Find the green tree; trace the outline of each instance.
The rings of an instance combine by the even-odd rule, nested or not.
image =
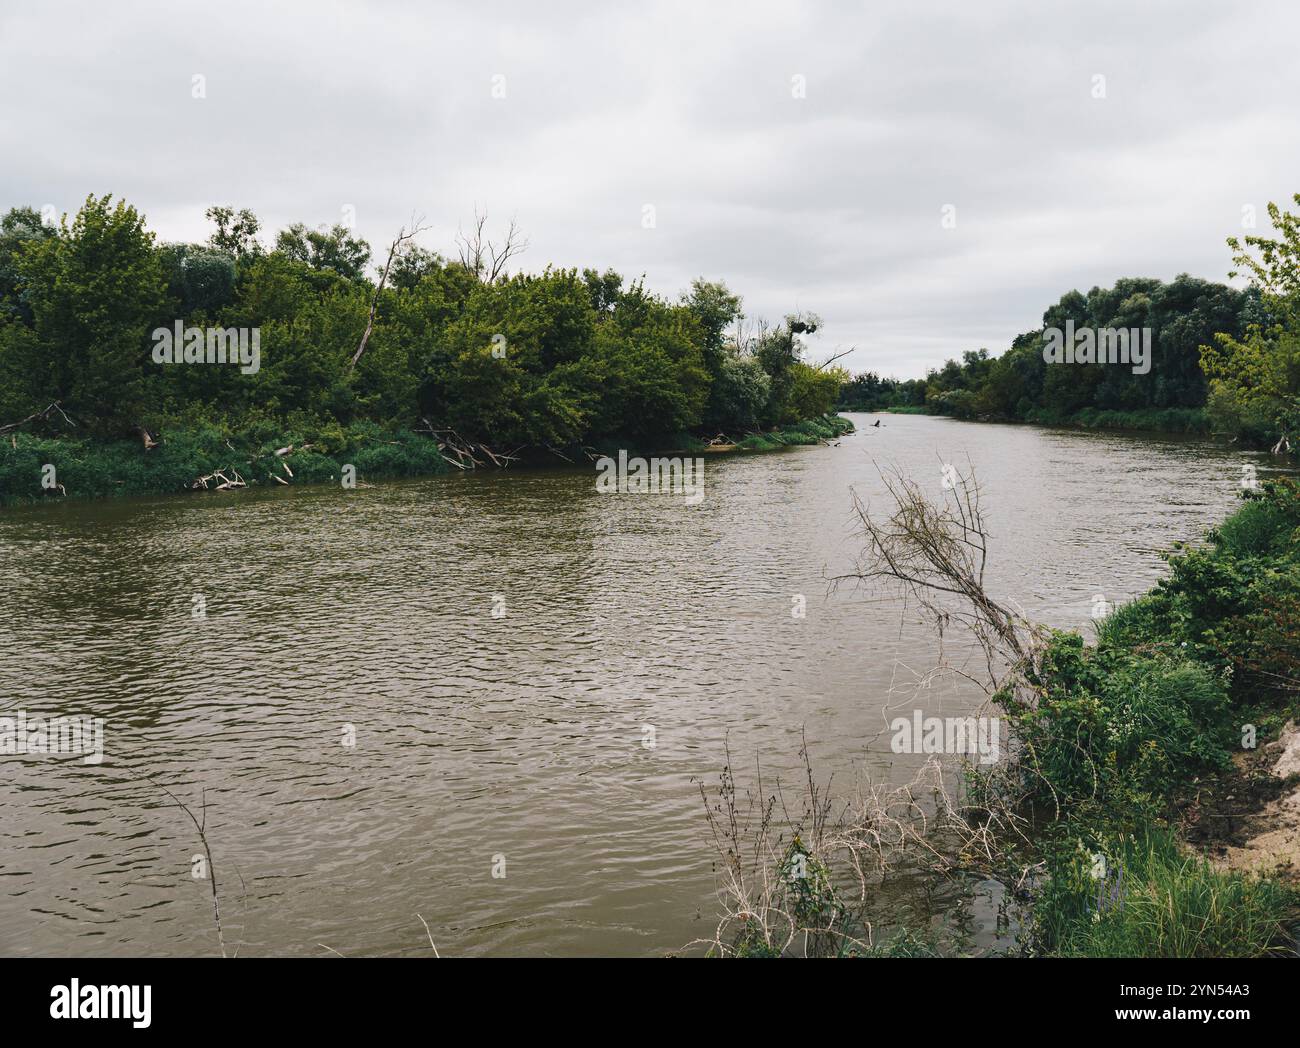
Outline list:
[[[1213,343],[1201,346],[1202,367],[1211,380],[1210,411],[1217,424],[1257,440],[1277,441],[1278,448],[1288,446],[1290,435],[1300,430],[1300,215],[1283,210],[1272,201],[1267,207],[1276,237],[1247,236],[1244,243],[1234,237],[1228,239],[1238,271],[1246,273],[1259,293],[1266,318],[1251,324],[1241,339],[1228,332],[1217,333]],[[1295,194],[1294,201],[1300,206],[1300,194]]]
[[[69,413],[84,420],[91,431],[109,435],[135,428],[145,407],[146,379],[153,364],[149,357],[150,332],[158,323],[165,296],[162,268],[142,216],[125,203],[107,196],[88,198],[69,229],[65,221],[60,235],[35,242],[23,254],[19,266],[22,281],[28,288],[36,336],[26,378],[30,402],[61,400]]]
[[[44,223],[39,212],[30,207],[16,207],[7,212],[0,221],[0,321],[6,318],[14,318],[30,326],[33,320],[30,304],[21,286],[19,267],[20,258],[27,246],[53,238],[57,235],[56,229]]]
[[[278,233],[275,250],[296,261],[302,262],[316,270],[329,270],[349,280],[362,280],[372,250],[366,241],[352,237],[344,225],[336,225],[329,229],[310,229],[302,223],[296,223]]]
[[[240,261],[262,254],[261,245],[257,238],[261,222],[251,210],[242,209],[237,212],[230,206],[212,206],[205,211],[205,216],[217,226],[216,230],[209,239],[209,246]]]

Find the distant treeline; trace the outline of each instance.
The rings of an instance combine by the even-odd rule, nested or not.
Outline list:
[[[1229,240],[1237,266],[1253,279],[1243,291],[1183,274],[1168,283],[1148,278],[1122,278],[1111,287],[1069,292],[1044,312],[1042,327],[1019,335],[1002,355],[991,356],[986,348],[967,352],[920,379],[900,380],[869,372],[853,377],[842,386],[839,404],[843,410],[912,410],[961,418],[1177,429],[1211,428],[1260,444],[1274,445],[1300,427],[1300,238],[1296,216],[1269,205],[1277,240],[1252,236]],[[1075,329],[1152,329],[1152,358],[1146,374],[1122,364],[1049,364],[1044,360],[1045,330],[1066,328],[1070,321]]]
[[[1051,423],[1075,421],[1085,411],[1170,420],[1203,418],[1209,385],[1200,364],[1200,348],[1222,331],[1240,338],[1249,323],[1265,321],[1258,293],[1181,275],[1171,282],[1140,278],[1121,279],[1111,288],[1069,292],[1044,312],[1042,328],[1018,335],[1004,354],[994,357],[985,349],[970,351],[919,379],[900,381],[868,373],[856,376],[842,388],[841,405],[856,410],[914,407],[960,418],[1007,419]],[[1046,328],[1064,329],[1071,320],[1075,329],[1151,328],[1153,353],[1149,372],[1140,375],[1124,365],[1047,364],[1043,354]]]
[[[54,225],[30,208],[15,208],[0,218],[0,426],[31,417],[57,401],[61,411],[35,419],[24,431],[110,440],[214,427],[223,433],[291,431],[300,438],[338,444],[349,427],[454,429],[463,439],[502,447],[570,448],[588,444],[664,445],[685,432],[742,434],[820,417],[832,409],[845,373],[805,363],[803,336],[817,328],[818,318],[799,314],[740,335],[741,300],[723,284],[698,279],[679,299],[667,300],[610,270],[505,272],[522,245],[513,227],[499,244],[487,239],[480,219],[449,258],[416,246],[409,229],[376,256],[344,226],[316,229],[294,224],[264,246],[255,214],[222,206],[208,209],[215,229],[206,243],[157,244],[138,211],[121,201],[91,196],[73,220]],[[217,363],[159,363],[154,331],[190,328],[242,333],[246,349],[253,331],[260,356],[257,368]],[[174,347],[182,362],[203,355],[196,340],[194,355]]]

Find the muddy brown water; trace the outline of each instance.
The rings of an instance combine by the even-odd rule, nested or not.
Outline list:
[[[221,890],[226,941],[245,955],[427,954],[422,914],[442,955],[660,955],[712,930],[714,882],[697,778],[715,782],[728,744],[741,783],[759,757],[770,775],[793,773],[803,736],[818,772],[840,783],[908,780],[924,758],[891,753],[886,721],[896,706],[944,715],[970,710],[977,696],[949,679],[915,690],[938,653],[935,637],[896,602],[826,585],[857,553],[850,489],[879,503],[879,466],[896,466],[940,493],[943,463],[977,470],[993,530],[992,589],[1040,620],[1090,633],[1093,595],[1118,602],[1146,590],[1163,571],[1159,550],[1197,535],[1232,509],[1243,462],[1267,462],[1208,440],[963,423],[921,416],[852,416],[860,428],[834,445],[708,458],[702,502],[669,495],[597,494],[591,468],[459,475],[345,490],[315,487],[0,510],[0,716],[79,714],[105,718],[105,761],[95,766],[69,755],[0,756],[0,954],[209,955],[218,951],[208,882],[192,876],[202,846],[184,813],[167,802],[158,782],[195,808],[206,787],[208,834]],[[958,914],[977,943],[990,941],[994,916],[977,889]]]

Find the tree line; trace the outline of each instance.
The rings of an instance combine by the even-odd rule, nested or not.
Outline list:
[[[901,380],[870,371],[853,376],[842,386],[839,404],[845,410],[907,410],[969,419],[1213,429],[1261,445],[1285,447],[1300,425],[1300,218],[1270,203],[1269,212],[1276,237],[1251,236],[1228,239],[1236,269],[1251,279],[1242,289],[1181,274],[1168,283],[1154,278],[1121,278],[1111,287],[1069,291],[1043,313],[1042,327],[1018,335],[1004,353],[994,356],[986,349],[972,350],[917,379]],[[1151,328],[1153,356],[1148,373],[1113,365],[1049,365],[1042,354],[1047,329],[1064,329],[1070,321],[1076,329]]]
[[[699,279],[672,301],[609,269],[509,271],[523,244],[513,226],[500,244],[488,238],[481,215],[448,257],[415,244],[416,225],[402,231],[374,267],[370,245],[342,225],[314,229],[298,223],[280,231],[268,247],[255,213],[224,206],[208,208],[213,233],[205,243],[159,243],[136,208],[107,196],[90,196],[73,219],[50,225],[31,207],[14,207],[0,219],[0,422],[29,417],[56,402],[83,434],[106,440],[214,423],[228,430],[282,423],[301,431],[364,422],[400,428],[426,423],[491,445],[562,448],[615,441],[649,447],[688,433],[741,433],[797,423],[832,411],[845,373],[806,361],[806,338],[821,322],[810,314],[790,315],[777,324],[745,323],[741,299],[720,282]],[[161,365],[151,355],[151,333],[180,321],[199,328],[257,329],[261,364],[251,375],[238,367]]]

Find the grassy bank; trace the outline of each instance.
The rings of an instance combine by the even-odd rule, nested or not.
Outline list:
[[[814,445],[827,440],[832,440],[854,430],[852,422],[837,415],[828,415],[815,419],[811,419],[792,426],[767,432],[749,433],[735,442],[738,448],[751,451],[774,450],[781,447]]]
[[[1212,865],[1184,843],[1198,804],[1215,792],[1237,798],[1237,816],[1247,815],[1249,793],[1240,786],[1242,761],[1300,708],[1300,490],[1287,481],[1244,492],[1244,504],[1199,545],[1178,547],[1166,556],[1170,573],[1146,595],[1117,609],[1098,624],[1096,645],[1087,645],[1078,634],[1054,632],[1024,678],[1027,688],[1006,690],[998,697],[1024,750],[1013,774],[1019,801],[1054,814],[1037,838],[1047,874],[1032,897],[1031,949],[1052,954],[1099,956],[1257,956],[1288,949],[1287,922],[1296,918],[1297,897],[1281,870],[1261,876]],[[1200,846],[1214,853],[1216,838],[1232,829],[1225,823],[1197,834]]]
[[[1187,848],[1170,828],[1157,826],[1104,840],[1092,854],[1080,849],[1052,857],[1048,879],[1033,901],[1033,948],[1048,955],[1071,957],[1258,957],[1285,951],[1286,923],[1295,906],[1294,894],[1278,880],[1218,869]]]
[[[209,490],[222,483],[214,474],[241,481],[249,487],[338,482],[345,465],[353,465],[358,481],[442,473],[449,470],[432,438],[406,431],[388,432],[373,424],[359,423],[345,429],[337,426],[300,431],[276,427],[276,433],[228,432],[210,425],[168,434],[147,450],[142,440],[109,442],[17,434],[0,445],[0,506],[56,498],[101,498],[130,495],[178,494],[194,490],[198,478],[206,477]],[[289,446],[294,450],[281,456],[275,453]]]
[[[1088,408],[1069,414],[1062,414],[1045,409],[1031,410],[1024,418],[995,415],[980,415],[950,411],[940,411],[912,405],[871,408],[843,408],[839,410],[881,411],[893,414],[922,415],[929,414],[969,421],[1016,423],[1028,423],[1038,425],[1174,433],[1209,434],[1212,428],[1209,416],[1204,408],[1176,408],[1123,411]]]
[[[1062,419],[1044,411],[1032,412],[1027,419],[1030,423],[1071,426],[1092,429],[1110,429],[1178,433],[1208,434],[1211,428],[1209,418],[1203,408],[1187,408],[1145,409],[1133,411],[1121,411],[1086,408]]]
[[[161,436],[153,447],[145,448],[143,440],[111,442],[16,433],[0,444],[0,506],[67,498],[100,498],[181,493],[198,488],[214,489],[228,478],[250,487],[340,482],[345,466],[353,466],[357,482],[443,474],[452,470],[437,441],[427,435],[362,422],[345,427],[336,424],[291,426],[273,425],[233,431],[214,426],[198,426]],[[853,430],[852,422],[837,416],[823,416],[785,429],[740,437],[729,450],[764,451],[795,445],[813,445]],[[715,450],[697,437],[686,435],[679,439],[687,452]],[[548,453],[535,456],[536,461],[564,464],[560,457]],[[571,461],[582,461],[581,451],[572,450]]]
[[[1175,433],[1210,434],[1211,422],[1204,408],[1145,409],[1130,411],[1105,410],[1090,408],[1064,415],[1044,409],[1033,410],[1023,418],[934,411],[922,406],[898,406],[875,409],[895,414],[923,415],[931,414],[968,421],[1016,422],[1050,426],[1065,426],[1092,429],[1107,429]]]

